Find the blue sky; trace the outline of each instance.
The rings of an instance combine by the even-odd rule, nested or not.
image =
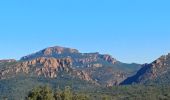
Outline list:
[[[47,47],[56,45],[70,47],[79,49],[82,52],[97,52],[110,54],[117,59],[123,62],[132,63],[130,62],[144,63],[148,63],[154,60],[163,54],[167,54],[170,50],[170,5],[170,0],[1,0],[0,3],[0,59],[7,58],[14,58],[18,59],[23,56],[29,54]]]

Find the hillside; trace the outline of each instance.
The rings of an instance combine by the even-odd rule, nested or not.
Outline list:
[[[169,78],[170,80],[170,54],[162,56],[153,62],[149,64],[144,64],[140,70],[135,74],[137,75],[132,75],[134,76],[128,78],[121,83],[121,84],[125,85],[126,84],[130,84],[137,83],[144,84],[142,83],[147,84],[145,83],[149,84],[148,83],[152,84],[150,83],[155,84],[166,84],[170,83]]]

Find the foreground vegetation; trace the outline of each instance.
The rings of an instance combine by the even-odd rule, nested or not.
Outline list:
[[[28,97],[25,98],[28,100],[90,100],[88,96],[84,94],[76,93],[74,93],[72,92],[70,87],[65,87],[65,89],[63,91],[59,89],[56,90],[58,91],[53,92],[52,89],[51,89],[48,87],[47,86],[43,87],[39,86],[41,87],[34,88],[29,94]]]
[[[170,100],[170,86],[168,85],[129,85],[131,86],[127,86],[113,87],[112,91],[113,89],[113,94],[114,100]]]
[[[30,92],[26,98],[26,100],[170,100],[170,86],[166,85],[150,85],[146,86],[142,85],[132,85],[130,86],[118,86],[112,87],[106,91],[84,92],[73,91],[70,87],[65,87],[65,89],[63,90],[58,89],[54,91],[49,87],[45,86],[45,87],[40,86],[35,88],[31,91]]]

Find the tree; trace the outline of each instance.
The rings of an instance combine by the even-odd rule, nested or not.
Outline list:
[[[49,87],[45,86],[46,87],[39,87],[35,88],[31,91],[26,99],[29,100],[90,100],[88,96],[87,95],[78,93],[76,94],[72,92],[70,87],[65,87],[65,89],[63,91],[59,89],[57,89],[57,90],[54,94],[52,91]]]
[[[54,95],[55,100],[62,100],[62,91],[59,89],[58,88]]]
[[[53,96],[53,93],[51,89],[47,86],[41,87],[42,86],[35,88],[34,88],[29,94],[27,98],[27,100],[55,100]]]
[[[62,96],[62,100],[72,100],[73,95],[71,91],[71,88],[67,86],[67,88],[66,86],[63,92],[61,98]]]

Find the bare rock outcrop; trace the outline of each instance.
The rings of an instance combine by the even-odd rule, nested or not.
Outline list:
[[[72,66],[72,60],[69,58],[58,59],[54,58],[48,58],[42,57],[40,58],[35,59],[28,61],[20,62],[16,64],[11,67],[6,69],[0,70],[0,75],[1,79],[4,78],[10,74],[24,73],[28,74],[29,73],[33,73],[39,76],[42,76],[52,78],[56,78],[58,73],[58,72],[63,71],[69,72],[69,70]]]
[[[56,78],[60,72],[65,72],[74,77],[76,77],[82,80],[93,82],[93,81],[89,73],[85,71],[81,70],[73,69],[72,66],[72,59],[70,58],[57,59],[52,57],[50,58],[42,57],[31,60],[22,62],[20,62],[14,65],[9,68],[8,68],[1,70],[0,71],[0,79],[4,79],[9,78],[18,74],[18,73],[22,73],[30,75],[31,74],[38,75],[36,76],[41,76],[47,78]]]
[[[108,62],[112,63],[113,64],[114,64],[118,61],[115,59],[111,57],[113,56],[109,55],[105,54],[106,55],[102,55],[101,58]]]

